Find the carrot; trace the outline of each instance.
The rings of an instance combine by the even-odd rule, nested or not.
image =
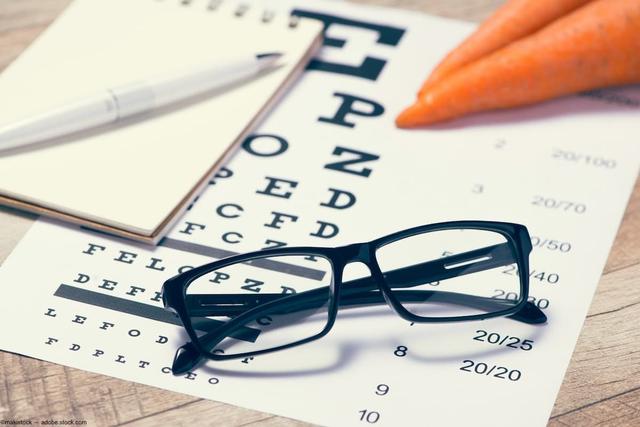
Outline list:
[[[411,127],[444,121],[470,113],[525,105],[573,93],[607,86],[640,83],[640,0],[596,0],[557,20],[538,32],[513,43],[458,70],[424,93],[413,106],[409,107],[395,119],[398,127]]]
[[[446,56],[444,60],[435,68],[420,90],[418,95],[457,69],[505,46],[514,41],[533,33],[551,22],[592,0],[509,0],[485,21],[481,25],[477,30]]]

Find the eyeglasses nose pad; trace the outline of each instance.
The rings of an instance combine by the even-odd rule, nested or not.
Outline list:
[[[192,342],[188,342],[178,348],[175,354],[172,366],[172,373],[175,375],[179,375],[187,372],[193,368],[202,358],[202,357]]]

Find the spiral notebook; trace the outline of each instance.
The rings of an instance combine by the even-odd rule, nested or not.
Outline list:
[[[0,155],[0,203],[85,225],[91,228],[151,243],[159,240],[250,130],[300,72],[321,42],[322,25],[319,21],[301,19],[294,21],[288,16],[275,14],[261,6],[252,6],[231,0],[202,2],[170,0],[76,0],[0,77],[0,122],[7,123],[100,90],[126,83],[139,76],[150,76],[240,54],[277,51],[285,54],[282,65],[250,81],[213,96],[197,99],[136,119],[36,148]]]

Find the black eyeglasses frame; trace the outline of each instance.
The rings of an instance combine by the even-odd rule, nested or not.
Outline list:
[[[194,268],[169,279],[163,285],[163,300],[165,308],[179,317],[191,341],[189,351],[197,350],[198,360],[202,357],[216,361],[250,357],[287,349],[314,341],[328,334],[335,322],[340,303],[341,290],[344,284],[342,280],[344,268],[351,262],[363,262],[369,269],[372,275],[367,279],[373,279],[388,305],[401,317],[409,322],[422,323],[438,323],[480,320],[504,316],[509,316],[528,323],[544,323],[547,317],[536,307],[528,302],[529,288],[529,269],[528,256],[532,250],[531,240],[527,229],[524,225],[513,223],[489,221],[470,221],[466,220],[437,223],[419,226],[393,233],[368,242],[359,243],[338,247],[318,247],[308,246],[276,248],[235,255]],[[191,323],[186,304],[186,290],[193,281],[202,276],[233,264],[244,263],[261,258],[287,256],[313,256],[325,258],[331,265],[333,272],[329,293],[328,321],[323,330],[316,335],[294,342],[271,348],[229,355],[209,351],[201,346],[200,341]],[[515,255],[520,285],[520,297],[517,303],[502,311],[471,315],[451,317],[422,317],[409,312],[396,297],[384,278],[376,257],[376,251],[387,244],[412,236],[430,232],[459,229],[479,230],[499,233],[504,237]],[[274,301],[265,303],[261,307],[278,302]],[[227,323],[234,322],[238,316]]]

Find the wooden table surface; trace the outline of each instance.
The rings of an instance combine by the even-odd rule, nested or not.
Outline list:
[[[553,426],[640,425],[640,180],[636,185],[578,342],[548,424]],[[0,420],[28,418],[36,420],[65,419],[87,420],[88,425],[187,425],[191,424],[237,426],[251,424],[262,426],[307,425],[301,422],[213,401],[206,400],[41,361],[0,351]],[[0,70],[10,63],[68,4],[70,0],[0,0]],[[479,22],[500,4],[502,0],[353,0],[362,3],[393,6]],[[0,207],[0,263],[4,260],[36,217]],[[540,394],[553,391],[541,389]]]

